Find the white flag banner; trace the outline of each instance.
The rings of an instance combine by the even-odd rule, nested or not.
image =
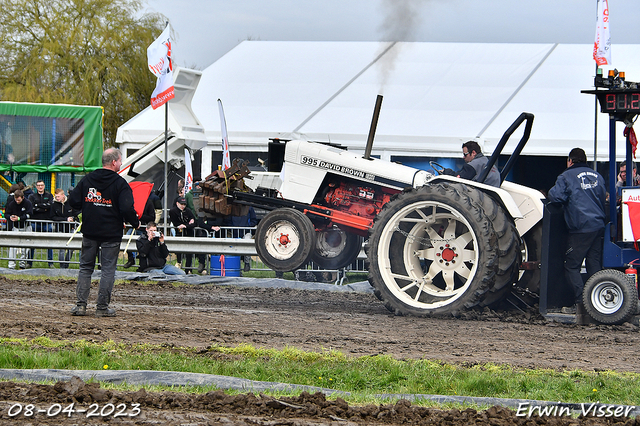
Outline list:
[[[147,49],[148,65],[151,72],[158,78],[156,87],[151,96],[151,104],[154,109],[160,107],[175,96],[174,91],[171,56],[171,48],[170,27],[167,25],[163,32]]]
[[[605,65],[611,65],[611,44],[609,22],[609,15],[608,0],[598,0],[596,33],[594,46],[593,57],[598,66]]]
[[[231,166],[229,149],[228,138],[226,123],[222,102],[219,98],[218,101],[219,109],[221,125],[222,143],[222,170],[226,170]]]
[[[193,185],[193,177],[191,157],[189,150],[186,148],[184,149],[185,155],[185,180],[184,193],[187,194],[192,189]]]

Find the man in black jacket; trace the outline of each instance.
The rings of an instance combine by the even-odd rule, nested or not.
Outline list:
[[[45,190],[45,182],[39,179],[36,183],[36,192],[31,194],[29,200],[33,207],[33,219],[36,221],[32,223],[35,232],[52,232],[52,228],[51,223],[49,223],[51,214],[50,213],[51,207],[54,200],[52,194]],[[47,249],[47,257],[49,268],[53,268],[53,249]],[[32,267],[34,250],[33,247],[30,251],[29,259],[32,259],[27,263]]]
[[[102,267],[96,309],[96,317],[115,316],[115,310],[109,307],[115,276],[116,264],[123,236],[124,221],[130,223],[133,228],[139,228],[139,221],[135,211],[132,191],[129,185],[118,173],[122,164],[121,152],[113,147],[104,151],[102,158],[103,167],[88,174],[81,180],[69,196],[69,202],[72,208],[82,212],[82,229],[83,236],[78,279],[76,291],[77,301],[71,315],[86,315],[86,306],[91,286],[91,276],[94,270],[97,251],[101,248],[101,261]]]
[[[169,275],[185,275],[184,271],[170,264],[166,264],[166,259],[169,254],[168,248],[165,244],[164,237],[157,229],[157,225],[154,221],[150,221],[146,226],[146,233],[140,236],[136,243],[139,254],[140,262],[139,272],[160,272]]]
[[[74,230],[78,219],[77,216],[78,212],[75,212],[69,204],[62,188],[56,188],[54,196],[54,201],[52,205],[50,213],[51,220],[56,222],[55,227],[56,232],[63,232],[68,233]],[[59,249],[58,259],[60,260],[60,269],[68,269],[69,263],[71,259],[73,252],[72,250],[67,250]]]
[[[188,236],[192,237],[195,235],[194,230],[196,223],[195,217],[191,211],[187,207],[187,200],[183,197],[178,197],[174,206],[170,209],[169,213],[171,221],[175,229],[176,236]],[[182,259],[184,256],[184,267],[187,273],[190,273],[190,269],[192,264],[192,253],[176,253],[178,264],[181,264]]]
[[[18,189],[13,192],[13,198],[8,203],[5,210],[5,215],[13,225],[11,230],[15,232],[31,232],[31,227],[28,222],[33,213],[32,206],[29,200],[25,198],[23,191]],[[19,266],[22,269],[26,268],[26,264],[25,260],[28,249],[18,249],[11,247],[9,250],[9,255],[8,268],[11,269],[15,268],[15,261],[16,257],[20,257]]]

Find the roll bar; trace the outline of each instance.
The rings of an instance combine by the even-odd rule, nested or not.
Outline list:
[[[534,116],[532,113],[523,112],[506,131],[500,140],[488,162],[478,178],[478,182],[484,183],[491,169],[497,161],[504,147],[513,133],[516,131],[525,120],[527,122],[525,126],[524,133],[517,146],[504,167],[501,172],[500,184],[502,184],[505,178],[512,169],[522,150],[529,139],[532,127]]]

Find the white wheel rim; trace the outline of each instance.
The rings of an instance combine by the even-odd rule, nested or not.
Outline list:
[[[524,239],[523,240],[522,248],[521,250],[522,262],[527,262],[529,259],[529,249],[528,245]],[[525,270],[520,270],[518,273],[518,281],[522,278],[525,272]]]
[[[345,232],[338,228],[334,228],[324,231],[318,232],[317,235],[316,246],[318,255],[325,258],[334,258],[339,255],[344,251],[346,245],[347,239]]]
[[[479,254],[477,238],[467,219],[449,205],[432,201],[424,201],[406,206],[395,214],[388,222],[383,230],[378,248],[377,256],[381,276],[387,287],[399,300],[408,305],[418,308],[435,308],[451,304],[466,292],[476,274]],[[405,235],[402,259],[403,265],[391,265],[390,247],[394,235],[397,231]],[[407,274],[396,272],[403,267]]]
[[[265,234],[265,247],[268,254],[278,260],[288,260],[300,249],[300,238],[298,229],[290,222],[285,220],[279,220],[270,225]]]
[[[618,311],[621,307],[624,300],[624,296],[622,290],[619,285],[611,281],[604,281],[596,285],[591,293],[590,298],[593,307],[600,313],[609,315]]]

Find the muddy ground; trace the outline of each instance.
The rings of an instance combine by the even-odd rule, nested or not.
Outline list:
[[[32,339],[41,335],[56,340],[84,339],[97,342],[107,341],[187,346],[205,349],[212,345],[234,346],[243,342],[258,347],[281,349],[287,346],[316,351],[334,349],[353,356],[385,354],[401,359],[424,358],[460,364],[495,363],[531,368],[606,370],[640,372],[640,333],[635,325],[609,326],[582,326],[549,322],[537,314],[471,313],[460,319],[400,317],[392,315],[372,294],[208,285],[184,285],[176,287],[168,283],[141,284],[133,281],[115,287],[112,303],[118,314],[115,318],[73,317],[68,313],[75,300],[75,280],[17,281],[0,277],[0,336]],[[143,391],[132,393],[106,391],[80,382],[60,382],[55,386],[0,383],[0,424],[254,424],[272,425],[365,424],[526,424],[512,411],[496,407],[485,411],[442,411],[418,407],[405,401],[389,406],[353,407],[338,399],[327,400],[320,394],[278,400],[258,395],[225,396],[219,392],[196,397],[174,393],[150,394]],[[85,403],[141,403],[139,416],[92,417],[76,414],[70,417],[38,415],[34,417],[9,416],[9,409],[13,403],[31,404],[48,409],[56,402],[65,406],[74,401]],[[604,424],[602,419],[561,418],[530,419],[528,424]],[[89,307],[91,314],[97,290],[93,287]],[[623,425],[626,419],[614,418]],[[640,424],[630,419],[627,424]]]

